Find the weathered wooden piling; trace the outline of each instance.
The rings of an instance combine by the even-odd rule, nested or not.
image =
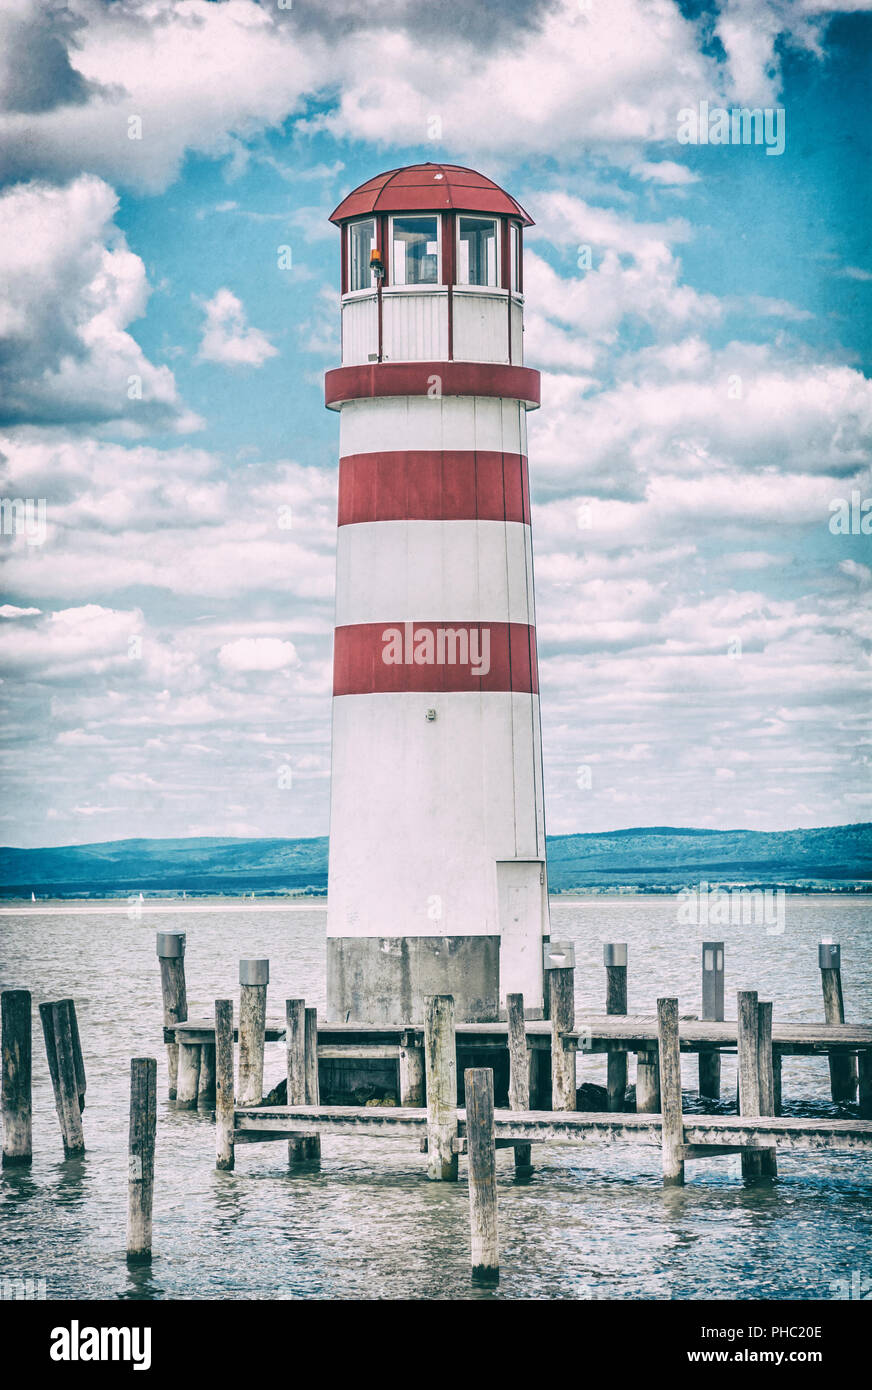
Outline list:
[[[188,1017],[185,972],[185,950],[186,936],[184,932],[157,932],[156,950],[160,965],[164,1028],[169,1028],[186,1021]],[[177,1043],[168,1043],[166,1047],[169,1085],[168,1093],[170,1099],[176,1099],[179,1049]]]
[[[157,1117],[157,1063],[155,1058],[140,1057],[131,1059],[130,1080],[127,1246],[127,1259],[132,1261],[150,1258],[152,1249],[152,1218],[154,1183],[154,1166]]]
[[[758,996],[756,991],[737,991],[737,1058],[739,1113],[744,1117],[760,1117],[760,1082]],[[744,1148],[741,1157],[743,1178],[752,1179],[763,1175],[762,1151]]]
[[[197,1099],[198,1105],[209,1105],[214,1103],[216,1083],[215,1070],[216,1066],[215,1045],[207,1043],[203,1043],[200,1049],[200,1066]]]
[[[427,1176],[432,1180],[456,1181],[458,1176],[457,1140],[458,1136],[456,1047],[454,998],[450,995],[425,996],[424,1050],[427,1103]]]
[[[269,977],[269,960],[255,960],[240,960],[239,965],[240,999],[238,1077],[239,1105],[256,1105],[262,1102],[267,988]]]
[[[606,972],[606,1013],[610,1015],[627,1015],[627,946],[624,942],[603,945],[603,959]],[[627,1085],[627,1053],[619,1051],[610,1051],[607,1055],[607,1079],[608,1111],[619,1112],[624,1110]]]
[[[47,1059],[53,1087],[56,1107],[62,1135],[65,1156],[69,1157],[85,1152],[85,1146],[81,1115],[79,1084],[83,1071],[82,1065],[76,1061],[74,1038],[78,1039],[78,1030],[71,1018],[70,999],[41,1004],[39,1008],[45,1042]]]
[[[657,1000],[659,1068],[660,1074],[662,1152],[663,1181],[665,1185],[680,1185],[684,1184],[683,1129],[678,1000],[673,998],[661,998]]]
[[[0,995],[0,1012],[2,1016],[2,1077],[0,1081],[0,1106],[3,1130],[2,1163],[4,1167],[31,1163],[32,1159],[32,1018],[31,995],[28,990],[8,990]]]
[[[574,980],[574,947],[571,943],[551,942],[546,950],[545,964],[549,979],[551,1028],[552,1111],[576,1110],[576,1054],[574,1046],[564,1047],[564,1034],[574,1031],[575,1017]]]
[[[705,1021],[722,1021],[724,1017],[724,941],[703,941],[702,946],[702,996],[701,1019]],[[700,1096],[716,1100],[720,1099],[721,1073],[721,1056],[717,1047],[699,1051],[698,1063]]]
[[[872,1051],[862,1049],[858,1054],[858,1068],[859,1090],[858,1097],[860,1119],[872,1120]]]
[[[509,1056],[509,1110],[514,1111],[527,1111],[530,1107],[531,1052],[527,1044],[523,994],[513,993],[506,996],[507,1025]],[[532,1146],[528,1144],[515,1144],[514,1149],[515,1170],[529,1170],[531,1163]]]
[[[421,1108],[425,1105],[424,1049],[416,1042],[416,1033],[411,1029],[402,1036],[399,1048],[399,1103],[401,1107]]]
[[[231,999],[215,1001],[216,1097],[215,1102],[216,1136],[216,1165],[218,1169],[233,1170],[235,1160],[234,1143],[234,1044],[233,1003]]]
[[[318,1063],[318,1022],[317,1007],[306,1007],[304,1023],[305,1065],[305,1104],[317,1106],[320,1102]],[[316,1134],[303,1137],[302,1142],[304,1160],[309,1163],[321,1161],[321,1143],[320,1136]]]
[[[771,1001],[758,1001],[758,1056],[759,1078],[759,1103],[761,1116],[771,1116],[775,1114],[775,1087],[772,1033],[772,1023],[773,1005]],[[761,1176],[777,1177],[777,1159],[775,1149],[762,1149],[760,1153]]]
[[[178,1109],[194,1109],[197,1105],[200,1081],[201,1061],[201,1044],[181,1043],[178,1047],[178,1059],[176,1105]]]
[[[493,1284],[499,1280],[499,1250],[494,1127],[494,1086],[492,1069],[466,1069],[464,1076],[471,1244],[471,1274],[474,1282]]]
[[[306,1033],[305,1026],[306,1008],[304,999],[286,1000],[286,1037],[287,1103],[289,1105],[306,1105]],[[306,1160],[306,1137],[302,1135],[290,1135],[288,1142],[288,1164],[296,1164]]]
[[[656,1047],[637,1052],[636,1083],[636,1109],[638,1113],[659,1113],[661,1108],[659,1058]]]
[[[844,1024],[845,1016],[840,961],[840,944],[825,941],[820,943],[818,949],[825,1017],[827,1024]],[[857,1100],[858,1078],[857,1061],[851,1054],[829,1053],[829,1064],[832,1100],[837,1103],[851,1103]]]

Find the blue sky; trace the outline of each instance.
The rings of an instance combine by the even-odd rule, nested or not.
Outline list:
[[[338,362],[338,235],[326,217],[345,192],[380,170],[432,158],[477,167],[509,188],[537,221],[526,242],[526,360],[543,371],[543,409],[529,421],[548,829],[557,832],[664,823],[768,829],[869,819],[870,536],[832,534],[831,505],[872,496],[869,322],[872,282],[868,92],[872,23],[865,4],[832,7],[819,0],[730,0],[704,6],[649,0],[419,6],[399,0],[278,8],[248,0],[72,0],[67,6],[12,0],[3,15],[5,111],[0,118],[0,415],[4,498],[45,499],[46,536],[4,535],[5,802],[1,838],[11,844],[62,844],[143,835],[315,835],[327,830],[337,419],[323,409],[322,372]],[[678,143],[678,112],[701,103],[785,110],[786,150]],[[291,246],[292,269],[278,268],[279,247]]]

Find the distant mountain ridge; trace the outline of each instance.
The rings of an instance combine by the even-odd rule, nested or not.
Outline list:
[[[778,832],[681,828],[664,826],[547,837],[549,881],[552,892],[605,890],[670,891],[702,881],[808,889],[872,890],[872,822],[841,826]],[[5,897],[56,896],[117,896],[129,893],[322,894],[326,891],[328,838],[324,836],[308,839],[202,837],[187,839],[137,839],[52,848],[24,849],[0,848],[0,894]]]

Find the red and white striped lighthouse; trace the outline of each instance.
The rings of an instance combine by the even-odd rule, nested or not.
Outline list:
[[[495,1020],[508,992],[521,992],[532,1015],[542,1010],[543,942],[549,931],[525,412],[539,404],[539,374],[523,365],[522,229],[532,221],[517,201],[484,176],[464,167],[427,163],[380,174],[349,194],[331,216],[342,232],[342,366],[326,374],[326,405],[341,414],[327,954],[328,1017],[383,1024],[419,1021],[426,993],[453,993],[459,1021]]]

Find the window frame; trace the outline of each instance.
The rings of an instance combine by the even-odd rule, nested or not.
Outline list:
[[[389,215],[388,222],[389,259],[389,284],[392,289],[412,291],[437,289],[445,287],[443,248],[443,217],[439,211],[431,212],[414,211],[409,213],[399,212]],[[396,275],[394,240],[394,224],[396,220],[429,220],[436,219],[437,243],[437,256],[436,279],[431,282],[398,282]]]
[[[356,289],[351,289],[353,270],[352,247],[352,229],[364,223],[370,223],[373,227],[373,250],[378,248],[379,227],[377,215],[373,213],[368,216],[353,219],[346,224],[346,248],[347,282],[346,295],[355,295],[374,294],[377,289],[377,284],[373,283],[371,270],[370,274],[370,285]]]
[[[508,236],[508,254],[509,258],[508,277],[508,286],[510,293],[522,294],[522,240],[521,223],[510,218]]]
[[[502,226],[504,219],[496,215],[458,211],[456,219],[455,252],[455,286],[462,291],[485,292],[502,289]],[[464,219],[490,223],[494,229],[495,259],[495,279],[493,283],[471,283],[460,280],[461,258],[460,250],[461,244],[461,224]]]

